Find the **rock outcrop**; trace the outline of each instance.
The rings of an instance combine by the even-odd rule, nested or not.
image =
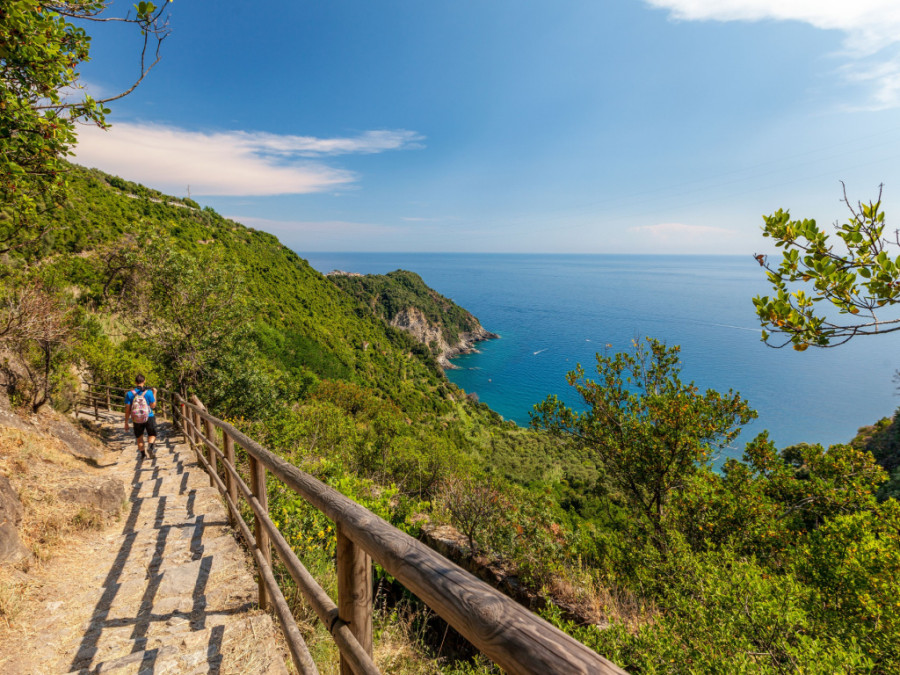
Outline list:
[[[66,450],[76,457],[96,463],[103,457],[103,450],[79,431],[77,427],[67,420],[52,417],[43,421],[44,432],[55,437],[63,443]]]
[[[430,322],[422,311],[416,307],[409,307],[399,311],[389,322],[391,326],[408,332],[420,342],[427,345],[436,344],[439,351],[438,362],[444,369],[450,369],[455,367],[449,360],[456,356],[477,351],[475,346],[477,342],[490,339],[495,339],[499,336],[484,329],[474,316],[475,330],[459,333],[455,343],[450,344],[446,341],[442,328]]]
[[[78,504],[92,507],[101,511],[107,515],[115,515],[121,508],[126,498],[124,483],[119,478],[109,478],[83,482],[63,488],[59,494],[61,499]]]

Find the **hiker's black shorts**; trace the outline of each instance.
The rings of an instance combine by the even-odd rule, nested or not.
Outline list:
[[[157,435],[156,418],[154,416],[148,418],[147,422],[143,423],[139,423],[133,422],[133,431],[135,438],[140,438],[146,430],[148,437],[154,437]]]

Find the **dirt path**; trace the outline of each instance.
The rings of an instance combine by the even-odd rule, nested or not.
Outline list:
[[[219,495],[180,436],[171,436],[169,424],[161,424],[156,460],[138,460],[134,442],[122,429],[122,415],[109,414],[103,419],[109,435],[108,445],[115,463],[103,470],[125,482],[128,502],[118,523],[66,547],[56,559],[44,566],[13,629],[0,646],[0,672],[5,674],[112,673],[164,674],[287,673],[270,617],[255,607],[257,589],[249,559],[236,542]]]

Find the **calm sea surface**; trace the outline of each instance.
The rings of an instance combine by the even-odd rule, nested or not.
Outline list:
[[[829,444],[849,441],[859,427],[892,414],[900,402],[891,376],[900,366],[898,339],[892,335],[860,338],[836,349],[797,351],[771,349],[762,344],[751,297],[769,292],[761,269],[751,257],[669,256],[300,253],[316,269],[382,274],[400,268],[419,273],[428,285],[478,316],[485,328],[501,335],[501,339],[481,343],[479,354],[466,355],[453,361],[461,369],[447,372],[451,381],[473,393],[504,417],[526,426],[529,408],[553,392],[575,407],[579,402],[565,382],[565,373],[579,363],[591,369],[596,351],[628,349],[633,338],[651,336],[682,348],[682,381],[694,381],[701,389],[736,390],[759,412],[759,419],[749,426],[729,454],[739,456],[744,442],[765,428],[779,446],[802,442]]]

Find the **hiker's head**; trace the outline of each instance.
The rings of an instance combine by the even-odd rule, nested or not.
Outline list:
[[[135,384],[139,386],[143,385],[145,381],[145,377],[140,373],[136,375],[135,380]]]

